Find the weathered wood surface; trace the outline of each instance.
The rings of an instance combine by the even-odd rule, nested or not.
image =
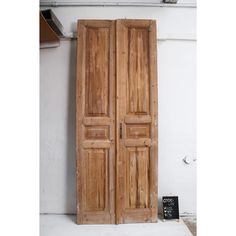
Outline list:
[[[104,223],[108,224],[115,223],[115,127],[115,38],[115,21],[91,20],[78,20],[77,58],[76,121],[77,174],[77,223],[81,224]]]
[[[117,45],[116,63],[117,73],[117,90],[118,94],[117,109],[117,133],[121,132],[120,126],[122,129],[122,135],[117,135],[117,164],[116,211],[116,223],[146,222],[157,222],[157,181],[156,177],[157,171],[157,81],[156,58],[156,26],[155,21],[149,20],[118,20],[116,23],[117,37],[116,41]]]
[[[77,164],[77,224],[108,223],[157,222],[157,181],[156,177],[157,165],[157,79],[156,56],[156,25],[154,20],[119,20],[115,21],[101,20],[78,20],[77,60],[76,111],[76,142]]]

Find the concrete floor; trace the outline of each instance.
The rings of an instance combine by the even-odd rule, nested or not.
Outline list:
[[[40,215],[40,236],[102,236],[192,236],[192,234],[188,228],[185,224],[182,219],[178,222],[174,221],[165,221],[159,220],[158,223],[132,224],[108,225],[77,225],[75,222],[75,215]]]

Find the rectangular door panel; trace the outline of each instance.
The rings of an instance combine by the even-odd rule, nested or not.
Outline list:
[[[108,116],[109,93],[108,88],[109,90],[109,33],[110,29],[102,27],[87,27],[86,38],[86,79],[85,83],[86,89],[86,116]]]
[[[127,27],[128,51],[128,67],[127,90],[127,114],[149,114],[149,68],[148,57],[149,53],[148,49],[148,37],[149,35],[148,28],[141,28]]]
[[[91,140],[95,139],[99,139],[103,140],[105,139],[109,139],[109,126],[85,126],[85,138],[87,139],[91,139]]]
[[[149,176],[148,178],[149,172],[149,149],[145,147],[133,147],[131,148],[127,148],[126,161],[126,190],[125,192],[126,194],[125,198],[126,202],[126,209],[133,209],[148,208],[149,204]]]
[[[108,161],[106,149],[85,149],[85,156],[84,154],[85,160],[85,177],[84,175],[85,183],[85,202],[86,202],[85,206],[85,210],[88,211],[103,211],[108,207],[107,200],[108,187],[108,183],[107,178],[108,180],[107,172],[108,168],[107,161]]]
[[[117,70],[117,81],[116,85],[117,89],[117,136],[117,150],[116,203],[116,222],[121,223],[144,222],[157,222],[157,180],[156,176],[157,164],[157,88],[156,55],[156,26],[155,21],[149,20],[118,20],[116,24],[117,36],[116,48],[117,52],[116,60]]]
[[[95,20],[78,20],[77,54],[76,113],[76,138],[77,172],[77,223],[81,224],[104,223],[108,224],[115,223],[115,142],[115,78],[115,23],[111,21]]]

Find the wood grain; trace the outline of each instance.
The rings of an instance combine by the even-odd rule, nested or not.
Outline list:
[[[148,114],[149,110],[149,73],[148,75],[149,70],[148,65],[149,67],[148,58],[149,53],[148,48],[148,32],[147,28],[128,28],[128,69],[129,67],[128,74],[129,72],[127,83],[127,92],[128,96],[127,101],[127,113],[136,114]]]
[[[76,138],[77,172],[77,223],[81,224],[104,223],[108,224],[115,223],[115,142],[115,96],[115,63],[114,59],[115,53],[115,23],[111,21],[95,20],[78,20],[78,27],[77,54],[77,71],[76,94]]]
[[[87,99],[86,100],[86,116],[108,116],[108,103],[109,97],[108,98],[109,91],[108,93],[109,82],[108,78],[109,74],[109,28],[97,27],[96,28],[92,27],[87,27],[86,40],[86,83],[85,81]]]
[[[93,150],[88,150],[85,152],[87,156],[85,160],[86,162],[86,174],[85,178],[86,184],[85,183],[86,188],[85,195],[86,207],[86,211],[93,211],[95,210],[100,211],[104,211],[104,208],[107,207],[107,201],[105,204],[105,193],[107,189],[106,174],[105,170],[107,169],[107,155],[104,149],[95,149]]]
[[[157,83],[156,56],[156,28],[155,21],[147,20],[120,20],[116,21],[117,37],[116,45],[117,51],[116,59],[117,71],[117,91],[118,95],[117,108],[117,166],[117,185],[116,189],[117,195],[116,206],[117,208],[116,221],[118,223],[151,222],[157,222],[157,182],[156,178],[157,164]]]
[[[137,124],[139,125],[133,124],[129,124],[127,126],[126,124],[127,133],[126,131],[127,135],[128,140],[130,138],[134,139],[141,138],[148,138],[150,135],[150,129],[149,124]]]
[[[102,140],[109,139],[109,126],[86,126],[85,129],[85,139],[91,140],[96,139]]]
[[[126,164],[126,192],[127,196],[125,197],[126,203],[126,209],[148,208],[148,200],[149,202],[148,193],[149,190],[148,185],[148,174],[149,162],[148,164],[149,157],[149,153],[147,148],[128,148],[127,151],[128,151],[127,155]]]
[[[156,39],[156,22],[151,20],[119,20],[115,21],[103,20],[78,20],[77,58],[76,107],[76,131],[77,195],[77,224],[103,224],[145,222],[157,222],[157,217],[157,133],[157,94]]]

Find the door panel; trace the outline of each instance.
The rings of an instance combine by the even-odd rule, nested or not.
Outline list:
[[[117,59],[116,63],[117,67],[117,115],[117,152],[116,201],[116,223],[144,222],[157,222],[157,188],[156,184],[157,154],[157,102],[156,98],[157,94],[156,61],[156,28],[155,21],[145,20],[118,20],[116,24],[117,36]]]
[[[99,211],[103,211],[108,208],[107,201],[107,197],[105,196],[107,193],[108,188],[107,183],[108,183],[107,178],[107,173],[106,173],[108,169],[107,162],[107,150],[105,149],[86,149],[85,154],[85,174],[84,178],[85,180],[85,189],[86,187],[85,196],[86,205],[85,210],[88,211],[92,211],[96,210]]]
[[[127,148],[126,161],[126,192],[125,190],[126,196],[125,195],[126,205],[125,209],[147,208],[148,208],[149,202],[149,180],[148,176],[149,162],[149,149],[145,147],[133,147],[131,148]]]
[[[127,28],[128,52],[128,69],[127,92],[127,114],[149,114],[149,78],[148,71],[149,73],[148,65],[149,67],[148,61],[148,57],[149,53],[148,48],[148,30],[144,28]]]
[[[86,41],[87,45],[86,46],[86,79],[85,83],[86,89],[85,93],[86,95],[86,116],[108,116],[109,92],[108,93],[109,81],[109,33],[110,29],[102,27],[87,27],[86,37]]]
[[[115,53],[115,23],[111,21],[106,21],[78,20],[77,65],[76,123],[77,181],[77,223],[81,224],[100,223],[115,223],[115,188],[115,146],[114,142],[115,138],[114,134],[115,130],[114,123],[115,125],[115,65],[114,61]]]

